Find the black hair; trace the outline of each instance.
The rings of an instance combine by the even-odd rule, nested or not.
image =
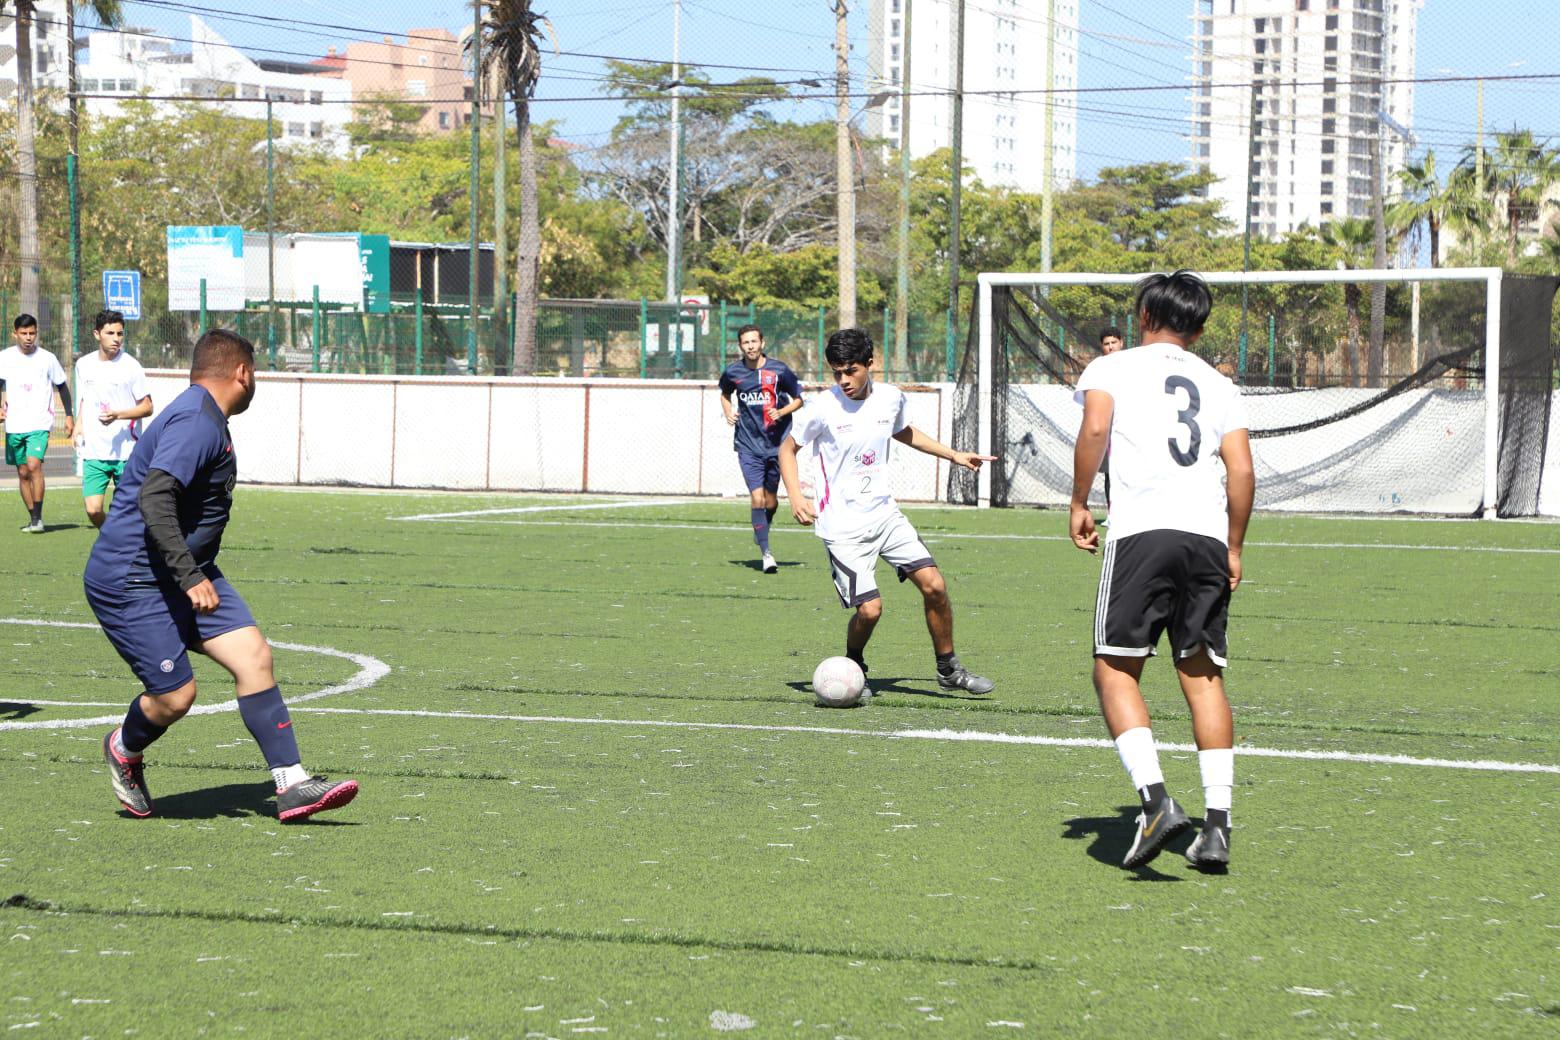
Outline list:
[[[250,341],[232,331],[218,328],[207,331],[197,341],[194,348],[191,372],[191,381],[211,377],[223,378],[232,375],[239,364],[246,364],[253,368],[254,360],[254,347]]]
[[[764,337],[763,332],[758,324],[745,324],[738,328],[736,334],[739,344],[742,337],[748,333],[756,332],[759,336],[762,343]]]
[[[1145,332],[1151,329],[1163,330],[1183,335],[1193,335],[1201,331],[1211,310],[1212,298],[1207,284],[1194,273],[1184,269],[1168,274],[1152,274],[1141,280],[1137,288],[1136,306],[1144,321]]]
[[[119,310],[106,309],[98,312],[94,320],[94,331],[101,331],[107,324],[125,324],[124,315]]]
[[[38,326],[38,321],[34,316],[28,313],[21,313],[15,319],[13,325],[15,330]]]
[[[825,358],[830,365],[846,366],[852,364],[866,365],[873,359],[874,347],[871,337],[865,330],[858,328],[848,328],[839,330],[830,335],[826,343]]]
[[[1101,343],[1108,338],[1115,338],[1124,342],[1124,337],[1120,329],[1114,326],[1110,326],[1103,329],[1099,334],[1099,339]]]

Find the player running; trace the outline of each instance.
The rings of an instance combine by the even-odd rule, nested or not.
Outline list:
[[[76,439],[82,460],[82,490],[85,510],[94,527],[101,528],[106,520],[105,498],[110,481],[117,486],[140,431],[137,420],[150,416],[154,410],[143,368],[123,347],[126,326],[121,311],[103,310],[95,317],[93,335],[100,348],[76,360],[77,391],[87,420],[82,423]]]
[[[800,382],[788,366],[765,355],[763,334],[757,325],[748,324],[738,329],[738,343],[741,359],[728,366],[719,378],[720,402],[727,424],[734,426],[734,447],[750,495],[751,519],[755,541],[762,554],[762,571],[767,574],[777,573],[778,567],[769,545],[769,530],[778,506],[777,491],[779,484],[777,449],[791,429],[791,414],[803,405]]]
[[[146,429],[126,465],[106,521],[91,552],[84,574],[85,596],[106,635],[146,690],[132,701],[122,725],[105,736],[102,745],[115,795],[132,815],[146,818],[154,811],[143,773],[143,752],[191,709],[197,695],[188,650],[208,656],[234,675],[239,713],[264,755],[276,785],[278,814],[283,823],[349,803],[357,793],[357,783],[310,776],[303,768],[291,719],[274,677],[271,650],[245,603],[215,563],[231,510],[237,467],[226,419],[247,409],[255,391],[253,346],[244,338],[220,328],[203,334],[195,345],[190,385]]]
[[[58,392],[65,414],[65,431],[67,438],[75,436],[71,391],[64,371],[54,353],[38,346],[38,322],[34,316],[23,313],[14,320],[14,345],[0,352],[0,392],[5,398],[0,404],[0,420],[5,422],[5,454],[7,464],[17,467],[19,491],[28,512],[28,521],[20,527],[26,533],[45,533],[42,517],[45,483],[43,464],[54,419],[54,395]]]
[[[1122,865],[1131,869],[1151,861],[1190,821],[1166,789],[1139,680],[1145,662],[1168,627],[1178,679],[1192,716],[1206,806],[1204,826],[1185,854],[1197,869],[1220,871],[1228,864],[1233,765],[1233,722],[1222,679],[1227,653],[1226,630],[1229,599],[1241,580],[1241,552],[1256,488],[1243,403],[1234,383],[1185,349],[1198,339],[1212,306],[1207,284],[1187,271],[1149,276],[1139,284],[1137,302],[1144,341],[1137,348],[1096,358],[1083,372],[1076,389],[1084,408],[1075,454],[1069,533],[1076,547],[1095,554],[1101,541],[1086,500],[1109,442],[1114,479],[1103,565],[1095,612],[1093,677],[1105,722],[1142,804],[1135,836]]]
[[[933,558],[889,492],[890,440],[974,471],[993,457],[952,450],[908,424],[906,395],[894,385],[877,385],[872,377],[875,361],[872,339],[863,329],[844,329],[829,336],[825,353],[837,385],[806,404],[779,450],[778,461],[794,517],[803,525],[813,525],[825,544],[835,585],[843,605],[855,609],[847,628],[846,655],[867,672],[864,650],[881,615],[881,595],[874,576],[879,556],[893,565],[901,581],[911,580],[923,595],[925,615],[935,654],[939,687],[979,694],[990,693],[995,683],[964,668],[954,650],[952,609],[943,578]],[[802,493],[796,452],[812,445],[821,464],[823,490],[816,506]]]

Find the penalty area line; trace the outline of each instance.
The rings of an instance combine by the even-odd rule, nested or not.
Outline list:
[[[585,717],[521,715],[403,709],[311,707],[300,711],[323,714],[407,717],[568,725],[584,725],[725,731],[789,733],[863,737],[881,739],[989,743],[1087,749],[1114,749],[1114,743],[1101,738],[1070,738],[994,732],[935,729],[880,730],[840,727],[591,718]],[[1391,754],[1281,749],[1242,746],[1235,749],[1236,754],[1247,757],[1327,761],[1497,772],[1560,774],[1560,766],[1539,763],[1428,758]],[[1160,751],[1196,752],[1196,745],[1180,743],[1158,743]]]

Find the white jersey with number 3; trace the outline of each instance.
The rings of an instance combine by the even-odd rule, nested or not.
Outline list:
[[[832,541],[849,540],[872,530],[899,508],[889,491],[888,463],[892,436],[909,426],[905,394],[899,388],[874,382],[865,400],[851,400],[838,386],[811,398],[793,419],[791,435],[800,447],[814,447],[821,470],[822,486],[817,489],[815,531],[820,537]]]
[[[1224,434],[1248,426],[1245,406],[1234,383],[1204,361],[1175,344],[1150,343],[1094,359],[1078,380],[1076,396],[1081,403],[1089,390],[1108,393],[1113,403],[1110,443],[1111,496],[1108,537],[1111,541],[1150,530],[1180,530],[1228,542],[1228,523],[1222,465],[1217,455]]]

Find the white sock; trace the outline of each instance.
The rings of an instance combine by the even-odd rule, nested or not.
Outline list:
[[[1121,759],[1134,787],[1141,794],[1150,784],[1163,784],[1164,780],[1151,731],[1148,727],[1137,727],[1126,731],[1115,738],[1115,744]]]
[[[299,764],[271,768],[277,791],[279,792],[295,784],[309,779],[309,773]]]
[[[129,752],[125,746],[122,739],[122,728],[115,730],[111,743],[112,750],[118,755],[125,758],[133,760],[140,758],[139,754]]]
[[[1205,808],[1218,809],[1228,812],[1231,807],[1234,767],[1234,754],[1232,748],[1198,750],[1198,756],[1202,781],[1205,792]]]

